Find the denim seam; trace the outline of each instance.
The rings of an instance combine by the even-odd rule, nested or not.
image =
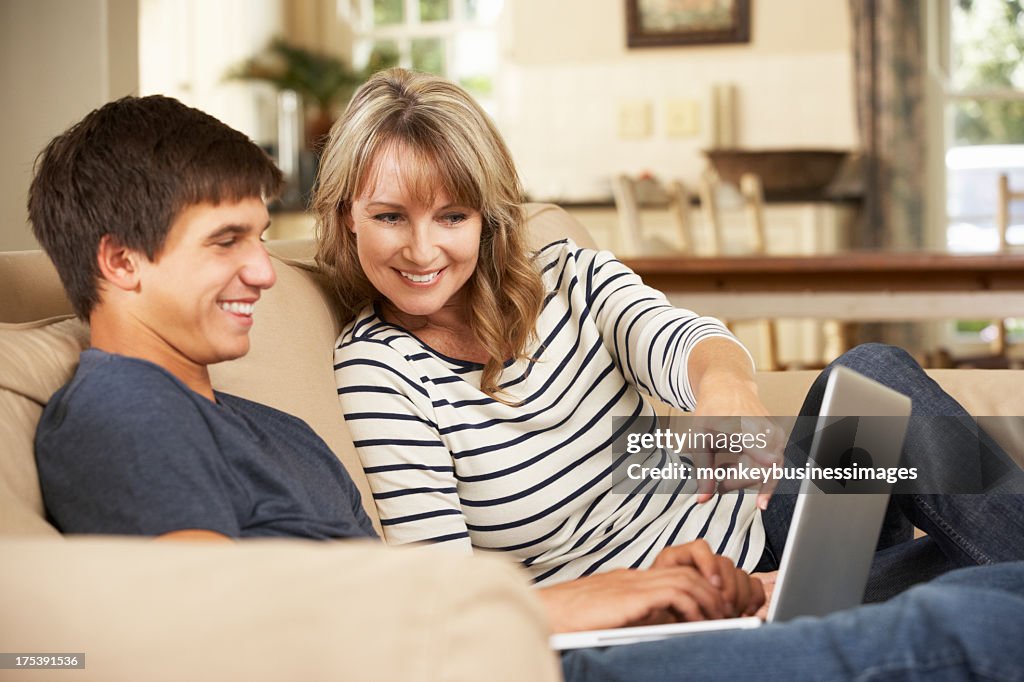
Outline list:
[[[921,495],[916,496],[918,503],[928,515],[930,519],[940,527],[947,535],[952,540],[973,559],[979,564],[992,564],[994,561],[958,532],[948,523],[941,516],[936,509],[925,500]]]

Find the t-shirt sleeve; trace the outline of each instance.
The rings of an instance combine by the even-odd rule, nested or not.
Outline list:
[[[389,544],[438,543],[467,552],[472,552],[466,521],[461,509],[451,455],[439,435],[430,398],[418,379],[407,375],[410,364],[399,352],[378,341],[342,341],[335,353],[335,372],[339,396],[348,428],[368,479],[379,514],[385,539]]]
[[[49,515],[61,530],[68,533],[156,535],[183,529],[205,529],[233,537],[240,536],[240,524],[229,494],[230,475],[210,429],[195,403],[169,378],[114,374],[71,385],[52,398],[36,431],[36,454],[41,486]]]
[[[584,288],[589,313],[596,322],[606,346],[614,356],[624,377],[639,390],[684,410],[693,410],[697,402],[689,382],[687,369],[690,355],[697,344],[706,339],[715,337],[729,339],[744,348],[722,322],[712,317],[700,316],[690,310],[674,307],[660,291],[644,285],[640,277],[608,252],[577,248],[567,256],[575,259],[580,283]]]

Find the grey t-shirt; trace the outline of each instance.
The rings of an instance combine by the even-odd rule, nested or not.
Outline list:
[[[148,361],[91,350],[84,351],[75,377],[51,397],[37,428],[35,446],[40,482],[46,507],[54,523],[65,533],[133,534],[156,535],[183,529],[206,529],[232,537],[283,536],[319,539],[376,536],[362,507],[358,490],[338,459],[308,425],[291,415],[241,398],[216,392],[216,404],[195,392],[164,369]]]

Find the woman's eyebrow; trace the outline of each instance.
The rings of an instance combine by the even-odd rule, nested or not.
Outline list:
[[[367,208],[376,207],[384,207],[396,209],[402,209],[405,207],[401,204],[384,201],[374,200],[367,203]]]

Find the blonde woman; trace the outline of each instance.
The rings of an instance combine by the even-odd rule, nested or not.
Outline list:
[[[619,568],[645,569],[668,547],[699,538],[745,571],[776,569],[792,510],[792,496],[747,493],[721,494],[686,486],[662,495],[625,495],[612,492],[612,416],[635,420],[653,414],[641,394],[649,394],[697,414],[758,416],[767,414],[758,396],[749,355],[720,322],[671,305],[611,255],[559,241],[530,254],[524,242],[520,183],[508,150],[490,119],[464,91],[440,78],[396,69],[377,74],[358,91],[327,143],[315,203],[320,228],[318,262],[332,280],[347,325],[335,345],[336,379],[345,417],[369,479],[388,543],[436,542],[469,552],[473,547],[512,553],[542,587]],[[968,561],[964,538],[986,538],[987,521],[976,524],[948,497],[921,504],[909,499],[895,501],[885,541],[900,557],[885,566],[878,595],[887,596],[911,579],[893,574],[902,566],[913,576],[931,575],[959,565],[1019,556],[1024,529],[1013,529],[1010,543],[978,540],[985,547]],[[856,348],[839,361],[912,396],[917,414],[964,414],[901,350],[875,345]],[[945,434],[911,432],[907,442],[928,467],[957,461]],[[906,518],[933,534],[935,565],[924,567],[901,554],[918,558]],[[816,415],[824,386],[820,379],[809,396],[804,411]]]
[[[582,250],[565,241],[529,254],[524,240],[520,182],[507,149],[490,120],[462,90],[438,78],[396,70],[377,75],[360,90],[326,146],[316,204],[322,230],[319,260],[331,275],[345,318],[354,318],[339,340],[336,356],[339,391],[348,422],[380,508],[389,543],[433,542],[514,552],[540,584],[552,584],[616,566],[649,566],[662,548],[699,537],[749,571],[757,564],[764,545],[753,495],[732,495],[701,505],[692,493],[659,496],[653,501],[611,493],[606,482],[612,461],[604,452],[612,417],[651,414],[637,388],[645,387],[689,410],[696,405],[725,414],[765,414],[754,388],[751,359],[720,322],[671,307],[609,254]],[[669,362],[649,368],[648,358],[668,356]],[[374,385],[365,386],[366,366],[373,367]]]

